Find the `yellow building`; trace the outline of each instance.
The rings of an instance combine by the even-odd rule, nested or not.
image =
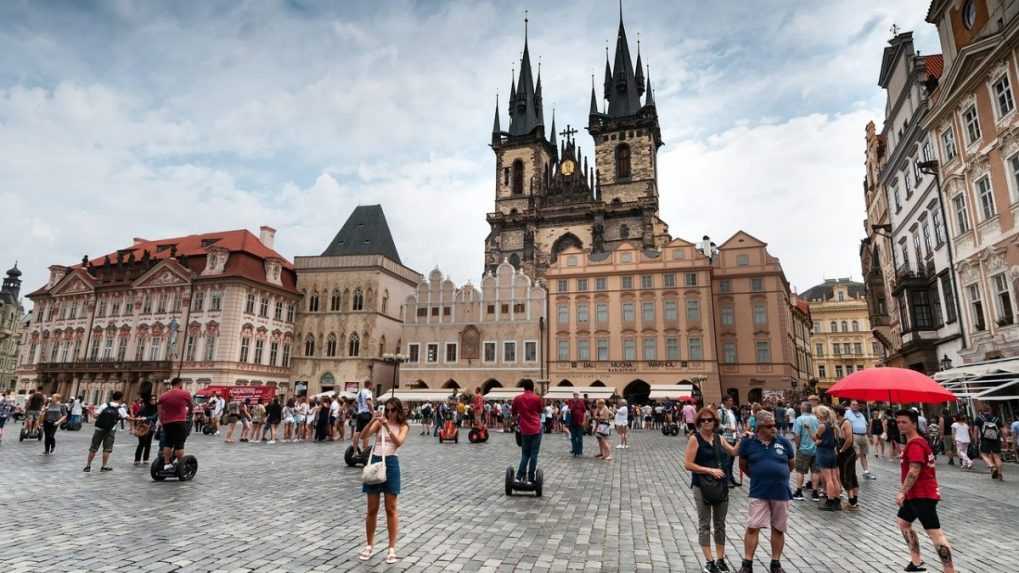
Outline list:
[[[877,366],[881,360],[879,343],[872,335],[868,314],[864,285],[846,278],[826,280],[802,293],[801,297],[809,302],[810,313],[813,321],[812,343],[818,390],[827,389],[839,379],[858,370]]]

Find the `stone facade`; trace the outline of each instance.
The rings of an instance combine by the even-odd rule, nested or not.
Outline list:
[[[485,392],[497,387],[516,387],[521,379],[543,380],[546,354],[543,332],[547,293],[541,284],[534,284],[525,273],[504,262],[482,278],[479,289],[469,283],[459,288],[436,268],[404,303],[404,336],[408,361],[400,369],[401,388],[460,389],[470,392],[479,387]]]
[[[16,370],[18,348],[20,343],[25,311],[20,298],[21,272],[16,265],[7,271],[0,293],[0,392],[14,390],[16,383],[15,368]]]
[[[83,395],[87,402],[102,402],[115,390],[124,390],[128,398],[156,392],[170,377],[179,374],[192,392],[207,385],[270,384],[288,392],[293,325],[298,296],[292,265],[272,249],[275,231],[263,226],[260,239],[247,231],[229,231],[151,241],[136,238],[132,246],[72,267],[53,265],[46,285],[27,296],[33,301],[35,319],[25,335],[17,371],[19,394],[42,384],[46,392]]]
[[[844,376],[865,368],[871,368],[881,364],[881,346],[879,341],[872,336],[864,284],[845,279],[829,279],[801,294],[809,302],[813,323],[812,345],[819,391],[826,389]]]

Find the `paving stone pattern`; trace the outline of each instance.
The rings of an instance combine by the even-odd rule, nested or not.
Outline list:
[[[630,450],[613,450],[614,462],[572,458],[564,435],[545,435],[539,462],[545,473],[545,497],[536,499],[525,494],[508,498],[503,494],[503,470],[520,455],[510,435],[495,433],[488,444],[439,444],[415,432],[400,453],[402,470],[400,563],[384,565],[385,517],[380,514],[376,557],[364,564],[355,557],[363,542],[364,497],[360,492],[359,470],[347,469],[342,460],[343,444],[222,444],[222,439],[193,435],[187,445],[200,458],[199,476],[191,483],[151,482],[147,467],[131,465],[135,439],[126,432],[118,433],[111,473],[81,473],[92,428],[58,434],[56,454],[43,457],[41,442],[17,443],[18,426],[9,424],[0,453],[0,571],[290,572],[309,571],[699,571],[702,566],[689,476],[679,463],[686,440],[653,432],[635,433]],[[909,558],[894,521],[898,465],[884,460],[876,464],[877,481],[864,481],[860,513],[823,513],[811,502],[794,502],[783,563],[789,572],[859,572],[900,571]],[[1007,483],[991,482],[986,472],[962,473],[952,466],[939,466],[944,500],[939,508],[943,526],[954,547],[959,571],[1019,571],[1015,532],[1019,502],[1019,466],[1011,464]],[[746,486],[732,495],[728,517],[728,559],[738,569],[747,505]],[[755,570],[768,571],[768,533],[763,531]],[[941,571],[930,542],[921,534],[923,552],[931,571]],[[597,450],[593,438],[585,439],[588,457]]]

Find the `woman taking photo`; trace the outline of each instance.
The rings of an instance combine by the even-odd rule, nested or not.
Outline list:
[[[695,420],[695,439],[688,442],[685,454],[685,467],[692,475],[691,485],[693,489],[698,518],[698,531],[699,543],[706,561],[703,571],[707,573],[725,572],[730,571],[725,561],[725,540],[726,536],[725,523],[728,506],[727,494],[728,490],[724,471],[721,467],[722,454],[737,457],[738,443],[734,446],[719,438],[715,431],[719,421],[713,409],[703,407],[697,414]],[[719,481],[726,497],[722,502],[710,504],[705,502],[701,487],[706,478]],[[714,526],[715,559],[712,555],[711,542],[712,538],[711,531]]]
[[[364,484],[361,489],[368,497],[367,511],[365,523],[366,533],[366,545],[359,554],[359,560],[366,561],[372,557],[376,525],[380,502],[380,494],[384,494],[388,536],[388,548],[386,563],[393,564],[398,560],[396,553],[396,542],[398,534],[398,516],[397,499],[400,493],[400,467],[397,452],[406,439],[409,429],[402,403],[395,397],[388,400],[385,405],[384,415],[376,412],[373,419],[360,435],[363,450],[367,450],[369,437],[376,434],[376,441],[372,451],[370,463],[378,463],[385,459],[386,481],[379,484]]]
[[[826,502],[819,509],[827,511],[840,510],[840,490],[839,477],[837,473],[837,462],[835,440],[836,423],[832,410],[825,406],[816,406],[813,413],[818,419],[819,425],[814,437],[816,442],[816,464],[822,475],[826,491]]]
[[[610,446],[608,440],[611,432],[611,428],[610,424],[613,417],[612,411],[608,408],[604,399],[597,399],[593,417],[595,425],[595,432],[599,447],[599,454],[595,457],[608,461],[612,461]]]

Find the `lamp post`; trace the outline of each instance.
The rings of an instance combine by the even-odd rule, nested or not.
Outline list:
[[[964,376],[962,379],[964,395],[965,395],[967,403],[967,409],[972,417],[973,415],[972,400],[969,394],[968,383]],[[939,363],[940,369],[943,372],[951,369],[953,366],[952,360],[945,353]]]
[[[393,380],[392,389],[395,393],[399,386],[399,380],[398,373],[400,364],[408,360],[408,356],[401,353],[385,353],[382,358],[385,363],[393,365]]]

